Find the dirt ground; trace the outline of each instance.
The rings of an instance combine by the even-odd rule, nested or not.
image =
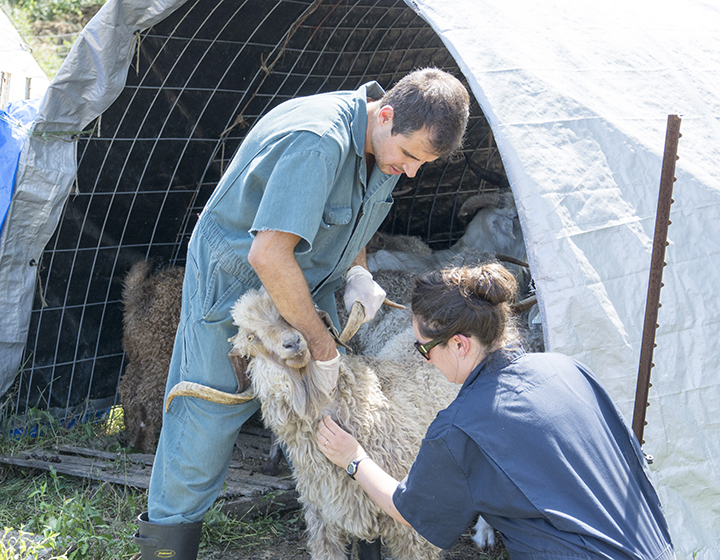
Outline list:
[[[283,536],[261,544],[247,548],[215,546],[205,547],[199,553],[197,560],[312,560],[307,548],[303,532],[304,528],[300,524],[296,529]],[[446,560],[491,560],[510,559],[501,542],[491,550],[481,551],[472,540],[469,531],[461,537],[455,546],[441,554],[441,559]],[[384,559],[388,559],[389,552],[383,547],[382,555]],[[499,534],[495,537],[499,542]]]

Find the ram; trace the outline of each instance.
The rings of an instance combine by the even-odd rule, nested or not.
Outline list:
[[[367,255],[368,269],[374,273],[380,270],[402,270],[412,273],[419,273],[448,266],[456,266],[488,260],[488,256],[502,261],[516,277],[518,281],[520,293],[526,293],[530,279],[530,273],[526,264],[527,254],[518,216],[511,191],[478,194],[468,198],[457,213],[460,218],[473,216],[461,238],[447,249],[432,251],[418,240],[408,236],[392,236],[382,235],[382,243],[374,242],[380,249]]]
[[[264,422],[272,429],[288,453],[305,513],[308,530],[308,544],[313,558],[345,560],[346,547],[353,536],[370,541],[381,538],[395,560],[437,558],[439,550],[410,529],[386,515],[343,470],[330,463],[318,449],[315,436],[318,420],[327,413],[357,438],[372,458],[397,480],[405,477],[417,453],[428,426],[439,410],[448,405],[456,395],[459,387],[451,384],[433,367],[420,358],[401,361],[382,360],[359,356],[342,356],[337,386],[328,393],[316,383],[316,374],[304,337],[282,318],[269,296],[263,291],[250,291],[240,299],[233,310],[233,318],[239,333],[232,339],[235,350],[248,357],[253,394],[261,399]],[[479,543],[492,538],[492,530],[481,521]]]

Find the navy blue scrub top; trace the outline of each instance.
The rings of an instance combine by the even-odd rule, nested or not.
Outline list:
[[[511,345],[488,356],[468,377],[454,402],[432,422],[413,467],[392,498],[400,514],[425,538],[440,548],[450,548],[479,514],[502,535],[503,541],[513,560],[566,557],[593,558],[674,559],[668,528],[640,446],[611,399],[591,372],[580,363],[559,353],[525,354],[519,345]]]

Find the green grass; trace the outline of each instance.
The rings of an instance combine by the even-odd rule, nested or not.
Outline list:
[[[138,512],[146,508],[146,492],[105,483],[98,483],[85,479],[61,475],[54,471],[34,470],[2,464],[0,478],[0,525],[6,531],[17,531],[37,536],[33,542],[27,541],[19,558],[28,558],[44,549],[53,549],[53,558],[65,560],[96,558],[118,559],[132,556],[136,549],[131,540]],[[58,421],[46,412],[30,410],[25,419],[9,418],[3,421],[0,442],[0,453],[5,455],[29,452],[41,448],[47,449],[60,445],[81,445],[106,450],[119,450],[122,427],[121,408],[112,409],[108,418],[95,424],[81,424],[69,430],[63,429]],[[8,543],[0,543],[0,560],[13,558],[15,553]],[[10,432],[24,434],[19,437],[7,437]]]
[[[79,19],[82,15],[82,9],[89,5],[97,3],[95,0],[5,0],[12,8],[22,12],[31,20],[53,21],[63,19]]]
[[[143,493],[120,488],[106,483],[98,484],[75,480],[52,471],[39,473],[20,469],[9,469],[2,486],[3,505],[0,516],[4,528],[42,536],[41,543],[33,545],[36,549],[51,548],[58,559],[119,558],[129,557],[136,550],[130,539],[134,528],[134,521],[138,510],[143,508],[146,499]],[[6,545],[0,545],[0,558],[3,558],[3,549]]]
[[[0,534],[26,534],[22,544],[14,548],[6,539],[0,540],[0,560],[17,560],[34,558],[43,551],[52,550],[52,560],[109,560],[130,559],[140,551],[132,541],[138,514],[147,509],[147,491],[65,475],[56,472],[24,468],[0,464],[0,530]],[[69,430],[63,429],[58,421],[45,412],[29,411],[26,419],[19,427],[17,418],[4,420],[1,424],[0,454],[26,453],[61,445],[75,445],[122,453],[122,410],[118,406],[101,422],[77,425]],[[217,504],[205,516],[201,550],[253,549],[282,537],[289,532],[298,532],[299,515],[283,520],[271,515],[240,519],[224,515]],[[8,438],[9,430],[19,428],[26,434],[37,433],[37,437]]]

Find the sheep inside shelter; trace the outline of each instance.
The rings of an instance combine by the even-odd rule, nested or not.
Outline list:
[[[128,273],[123,286],[123,346],[127,359],[127,366],[120,380],[118,391],[124,414],[125,433],[129,445],[146,453],[154,453],[162,422],[162,408],[171,356],[180,315],[184,267],[165,267],[154,270],[154,263],[145,260],[136,262]]]

